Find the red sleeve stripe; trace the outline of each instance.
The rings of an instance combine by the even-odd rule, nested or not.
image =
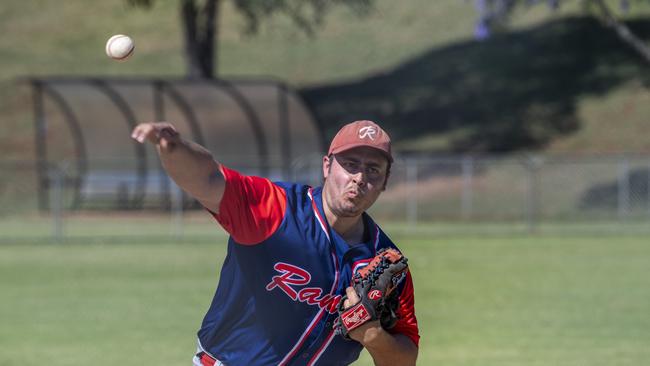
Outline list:
[[[222,165],[221,170],[226,182],[225,190],[219,206],[219,213],[214,215],[217,220],[238,244],[251,245],[257,244],[265,240],[275,232],[282,222],[286,208],[286,194],[284,190],[265,178],[243,175]]]
[[[399,319],[396,325],[388,331],[394,334],[403,334],[410,338],[416,346],[419,346],[419,333],[417,321],[415,314],[414,303],[414,295],[412,279],[410,271],[405,278],[406,283],[399,297],[400,301],[398,309],[398,315]]]

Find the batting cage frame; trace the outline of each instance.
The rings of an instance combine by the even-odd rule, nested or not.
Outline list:
[[[206,129],[218,119],[204,114],[220,109],[216,105],[226,100],[234,122],[219,132],[227,136],[236,130],[247,135],[245,147],[252,152],[245,159],[232,163],[237,167],[250,167],[249,173],[264,176],[270,176],[283,180],[293,178],[295,172],[294,161],[306,155],[324,152],[326,144],[322,126],[295,90],[286,83],[269,78],[209,79],[70,77],[28,78],[32,91],[37,168],[38,205],[41,210],[49,210],[49,191],[54,184],[53,177],[71,192],[66,205],[68,209],[92,208],[84,191],[96,157],[91,153],[88,139],[89,133],[100,134],[102,127],[93,126],[94,132],[90,131],[79,108],[89,108],[83,96],[93,93],[104,100],[91,99],[92,103],[108,106],[117,113],[116,117],[122,125],[124,139],[128,140],[131,130],[139,123],[148,121],[140,116],[144,110],[151,120],[164,121],[173,113],[187,125],[186,138],[209,148],[210,137],[206,136]],[[139,209],[144,207],[169,208],[170,184],[168,179],[161,178],[158,204],[144,204],[150,190],[152,173],[164,177],[160,163],[153,163],[151,147],[131,141],[131,152],[127,154],[126,146],[116,155],[131,155],[134,163],[128,197],[120,199],[119,209]],[[71,153],[64,160],[51,153],[53,145],[49,128],[52,110],[61,115],[58,119],[69,135],[63,143]],[[129,89],[137,89],[146,94],[147,103],[130,100]],[[52,169],[61,170],[62,163],[75,174],[52,174]],[[203,109],[197,106],[189,93],[204,99]],[[204,95],[219,93],[219,102],[212,101]],[[77,103],[67,90],[80,91]],[[262,99],[255,90],[265,90],[266,94]],[[268,123],[269,118],[275,122]]]

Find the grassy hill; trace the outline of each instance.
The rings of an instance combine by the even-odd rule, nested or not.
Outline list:
[[[644,97],[641,82],[650,83],[647,73],[649,67],[611,32],[592,17],[564,17],[529,28],[498,35],[484,41],[467,40],[431,49],[405,61],[391,69],[362,79],[303,89],[303,93],[314,111],[325,121],[345,120],[356,115],[368,115],[385,123],[399,141],[401,150],[447,152],[504,152],[543,149],[559,140],[571,138],[582,133],[591,123],[609,119],[611,127],[626,128],[613,123],[613,113],[624,118],[627,124],[644,124],[650,105],[628,94],[640,91],[640,99]],[[629,23],[634,32],[650,40],[650,20],[634,20]],[[609,99],[611,93],[622,92],[627,100],[611,102],[597,107],[589,104]],[[608,128],[590,137],[610,136]],[[641,147],[646,150],[650,145],[640,139]],[[599,143],[591,149],[609,149]],[[585,106],[590,106],[591,116],[586,115]],[[332,126],[330,133],[335,133],[336,127]]]
[[[221,76],[248,75],[269,75],[283,79],[308,92],[318,88],[355,84],[385,75],[408,69],[413,79],[431,77],[431,72],[444,75],[454,64],[462,64],[467,60],[450,58],[444,63],[428,64],[439,69],[409,68],[424,57],[435,57],[451,50],[474,45],[487,53],[472,51],[474,55],[499,55],[505,49],[511,57],[514,51],[505,35],[481,44],[472,41],[472,31],[476,15],[471,1],[441,0],[434,3],[426,0],[413,0],[399,3],[380,0],[370,14],[360,19],[346,8],[335,8],[315,38],[307,37],[290,24],[289,19],[279,16],[265,22],[257,36],[242,36],[243,19],[226,4],[223,14],[218,57],[218,69]],[[0,150],[4,157],[30,157],[32,153],[32,120],[29,88],[16,82],[17,78],[29,75],[60,75],[181,76],[184,72],[181,39],[176,0],[158,0],[150,10],[128,8],[123,0],[92,2],[73,0],[62,2],[26,0],[6,2],[0,8],[0,31],[7,36],[0,38]],[[601,92],[576,94],[571,102],[576,127],[553,134],[540,143],[531,144],[530,148],[567,152],[650,151],[650,142],[640,133],[645,127],[650,95],[639,76],[648,66],[636,65],[624,50],[627,62],[610,64],[606,60],[580,74],[582,79],[607,73],[628,75]],[[473,133],[479,138],[486,136],[477,124],[442,132],[433,128],[429,129],[420,117],[414,126],[418,136],[395,132],[400,149],[420,151],[463,150],[453,141]],[[104,54],[104,41],[114,33],[127,33],[135,39],[137,49],[134,57],[125,63],[112,62]],[[525,45],[527,36],[542,28],[551,16],[545,7],[537,7],[514,18],[513,31]],[[579,11],[577,0],[562,8],[555,19],[573,16]],[[630,17],[650,17],[650,6],[636,6]],[[559,42],[553,55],[564,56],[576,47],[570,42],[565,51]],[[512,58],[502,57],[498,66],[507,71]],[[324,123],[331,126],[344,122],[334,115]],[[599,46],[599,35],[590,40],[596,50]],[[536,76],[541,80],[552,78],[552,74]],[[501,107],[508,108],[508,100],[503,98]],[[527,148],[523,139],[517,148]],[[534,50],[528,50],[528,57],[534,57]],[[339,117],[356,119],[361,115]],[[564,84],[558,83],[557,88],[561,91]],[[482,75],[490,75],[487,67]]]

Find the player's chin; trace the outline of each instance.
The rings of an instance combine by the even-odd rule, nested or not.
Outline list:
[[[339,212],[338,216],[341,217],[355,217],[360,215],[365,211],[364,207],[358,205],[348,201],[343,204],[339,207]]]

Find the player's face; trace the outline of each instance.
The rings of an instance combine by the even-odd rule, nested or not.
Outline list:
[[[387,176],[388,162],[385,156],[375,149],[368,147],[358,147],[335,155],[331,158],[326,156],[323,160],[323,173],[325,178],[324,189],[324,196],[331,211],[339,217],[352,217],[360,215],[374,203],[384,189]]]

